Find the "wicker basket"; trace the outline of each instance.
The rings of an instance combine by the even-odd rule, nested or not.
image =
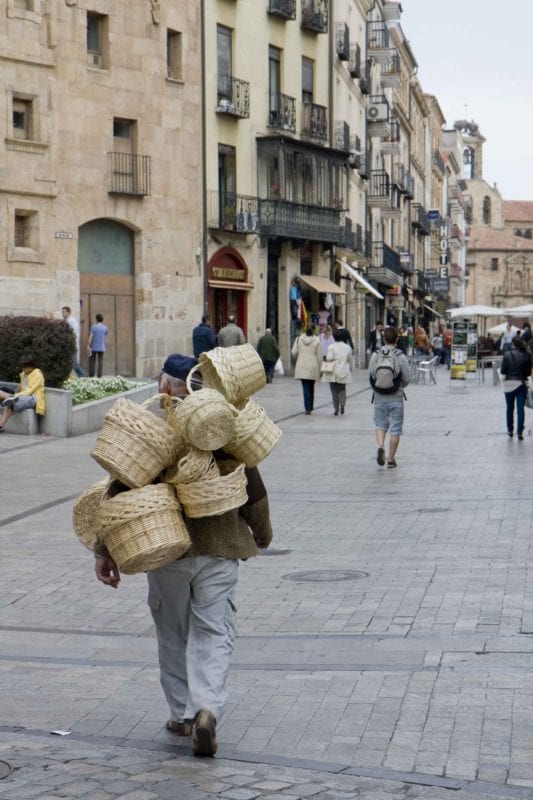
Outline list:
[[[113,497],[103,500],[98,510],[98,521],[102,539],[120,570],[126,574],[130,574],[157,569],[181,557],[189,548],[191,543],[174,490],[169,484],[161,483],[120,493]]]
[[[97,520],[97,511],[105,495],[109,480],[106,478],[95,483],[85,490],[75,502],[73,507],[72,522],[74,531],[84,546],[93,551],[96,540],[100,533]]]
[[[203,479],[190,484],[180,484],[175,487],[177,495],[186,515],[191,518],[200,518],[220,515],[232,509],[237,508],[246,503],[248,498],[246,490],[247,480],[245,473],[245,465],[234,462],[220,462],[219,466],[222,473],[226,469],[230,470],[227,474]]]
[[[210,451],[200,450],[194,447],[190,447],[187,453],[178,460],[176,464],[168,468],[162,476],[164,481],[174,485],[191,483],[209,477],[214,477],[220,474],[217,463]]]
[[[268,416],[263,408],[256,404],[253,400],[249,400],[244,409],[238,413],[235,425],[235,435],[223,449],[250,467],[255,466],[267,456],[281,437],[282,432]]]
[[[95,460],[115,478],[132,488],[137,488],[150,484],[161,471],[176,460],[180,443],[175,433],[168,424],[147,409],[124,398],[119,398],[107,414],[103,426],[91,455]]]
[[[206,388],[195,392],[181,400],[168,414],[167,419],[169,426],[189,443],[201,450],[210,451],[220,449],[234,436],[234,425],[237,412],[228,402],[220,392]]]
[[[201,354],[199,358],[199,367],[204,380],[204,385],[216,389],[224,395],[231,404],[242,407],[250,396],[262,388],[266,382],[264,366],[256,350],[249,344],[245,344],[226,348],[218,347]]]

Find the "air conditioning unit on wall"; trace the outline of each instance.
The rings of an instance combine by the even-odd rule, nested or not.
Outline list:
[[[386,121],[388,118],[388,104],[385,102],[377,102],[369,105],[367,112],[368,120],[371,122],[377,122]]]

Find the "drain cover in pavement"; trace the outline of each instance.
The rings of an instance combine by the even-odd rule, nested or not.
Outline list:
[[[284,579],[299,582],[322,582],[345,581],[361,579],[368,577],[368,573],[360,571],[340,570],[319,570],[317,571],[306,571],[293,573],[283,576]]]
[[[0,779],[6,778],[12,771],[12,767],[6,762],[2,761],[0,761]]]

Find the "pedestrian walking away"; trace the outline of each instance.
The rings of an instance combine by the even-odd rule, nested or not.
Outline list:
[[[320,370],[323,359],[321,346],[319,338],[314,333],[314,327],[311,325],[307,327],[305,332],[296,338],[291,349],[291,354],[295,362],[295,368],[294,377],[301,381],[303,394],[305,414],[310,415],[314,408],[314,396],[315,382],[320,380],[321,374]]]
[[[342,340],[340,332],[337,330],[333,332],[334,343],[328,347],[325,364],[332,364],[332,371],[325,371],[324,363],[322,366],[322,382],[329,383],[331,392],[334,411],[334,415],[345,414],[346,396],[346,385],[352,382],[351,372],[353,359],[350,346]]]
[[[414,340],[415,354],[420,355],[430,355],[432,351],[431,343],[424,328],[419,324],[416,329],[414,335]]]
[[[156,629],[161,686],[171,712],[165,728],[179,736],[191,736],[193,754],[200,756],[213,756],[217,749],[217,729],[227,698],[227,682],[236,632],[235,621],[235,595],[238,576],[238,561],[256,556],[271,543],[272,535],[267,493],[258,470],[254,468],[247,468],[247,502],[242,506],[217,516],[193,519],[183,516],[192,544],[189,550],[179,559],[165,566],[147,572],[148,588],[148,603]],[[194,358],[175,353],[166,360],[161,374],[160,389],[167,389],[173,397],[187,395],[186,378],[197,362]],[[117,589],[121,578],[117,565],[101,541],[97,540],[94,547],[96,578],[104,584]],[[198,388],[201,388],[201,377],[198,373]],[[224,455],[217,452],[217,460]]]
[[[278,343],[270,328],[266,328],[264,335],[259,338],[256,349],[262,361],[265,372],[267,383],[272,383],[275,365],[280,355]]]
[[[98,378],[102,378],[103,370],[104,354],[106,350],[106,340],[108,333],[108,328],[103,322],[103,314],[96,314],[96,323],[91,326],[88,344],[89,366],[89,377],[95,377],[95,372]]]
[[[333,336],[333,331],[330,325],[326,325],[324,329],[319,336],[322,352],[323,358],[325,358],[327,354],[329,347],[333,344],[335,340]]]
[[[348,344],[353,352],[355,351],[354,344],[350,333],[347,328],[344,327],[343,320],[337,319],[335,323],[335,328],[340,334],[341,338],[340,340]]]
[[[201,319],[201,323],[193,329],[192,337],[194,357],[198,358],[202,352],[210,351],[216,347],[216,338],[210,324],[210,318],[209,314],[204,314]]]
[[[246,339],[243,331],[236,323],[234,315],[229,315],[227,324],[219,330],[218,337],[218,345],[222,347],[228,347],[240,345],[245,343]]]
[[[0,433],[4,433],[6,424],[13,413],[17,413],[29,409],[34,409],[36,413],[41,416],[45,414],[45,380],[42,372],[37,367],[34,357],[29,355],[20,360],[20,368],[19,385],[14,393],[0,388],[0,399],[3,409],[0,419]]]
[[[517,439],[522,442],[525,418],[525,403],[527,394],[528,380],[532,370],[532,360],[525,341],[519,336],[515,336],[511,343],[511,349],[504,352],[501,368],[506,405],[506,419],[508,436],[512,439],[514,431],[514,412],[516,404]]]
[[[385,345],[377,352],[372,355],[369,366],[369,378],[373,391],[372,401],[374,405],[374,423],[377,446],[377,461],[379,465],[393,468],[397,466],[395,457],[398,449],[403,430],[404,408],[404,401],[405,397],[403,388],[408,385],[410,377],[409,361],[403,352],[397,348],[398,334],[396,328],[387,327],[384,332]],[[385,452],[385,442],[387,431],[389,435],[389,450],[387,460]]]
[[[367,347],[367,353],[370,355],[380,349],[385,343],[383,333],[384,327],[382,321],[377,321],[374,329],[370,332]]]
[[[76,351],[73,357],[72,369],[78,378],[84,377],[85,374],[79,363],[80,355],[80,326],[78,320],[72,316],[70,306],[63,306],[61,312],[64,320],[71,328],[74,334],[76,342]]]

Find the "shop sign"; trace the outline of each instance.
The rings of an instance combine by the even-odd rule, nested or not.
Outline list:
[[[245,281],[245,274],[243,270],[232,267],[215,266],[211,268],[211,277],[214,279],[222,280]]]

